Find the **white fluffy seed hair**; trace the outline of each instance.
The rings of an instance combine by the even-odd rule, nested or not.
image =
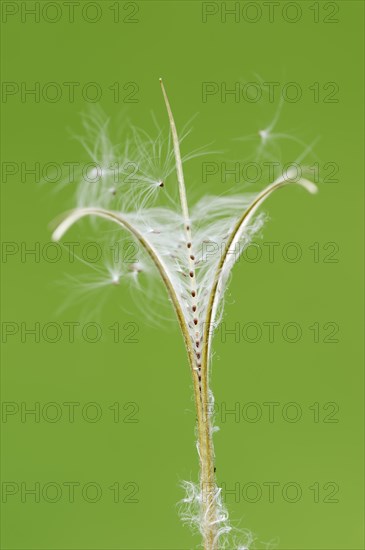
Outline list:
[[[166,180],[171,173],[171,145],[159,136],[156,141],[146,137],[144,141],[139,133],[136,142],[124,146],[121,152],[115,150],[105,132],[105,128],[99,124],[100,135],[91,156],[97,165],[94,174],[81,180],[76,192],[77,208],[58,226],[53,235],[53,239],[58,241],[71,225],[84,216],[108,217],[106,212],[113,212],[127,230],[132,227],[135,231],[148,245],[158,259],[176,293],[177,299],[185,318],[192,342],[203,341],[203,322],[206,318],[212,284],[218,271],[217,291],[209,326],[209,333],[212,334],[220,319],[219,313],[222,300],[232,268],[253,237],[264,225],[265,215],[253,216],[265,196],[261,200],[259,194],[249,193],[226,196],[206,196],[199,200],[191,210],[188,223],[191,227],[192,242],[186,242],[186,220],[180,210],[179,201],[169,196],[169,206],[154,206],[161,195],[165,195]],[[287,183],[298,183],[312,193],[316,190],[315,185],[304,179],[292,182],[290,170],[270,186],[272,190]],[[256,201],[252,211],[236,230],[233,241],[229,243],[230,237],[242,215]],[[192,291],[191,276],[191,260],[194,264],[194,286]],[[156,155],[149,174],[149,155]],[[126,173],[131,167],[135,172],[132,177]],[[162,167],[159,176],[156,168],[158,164]],[[166,158],[158,158],[164,150]],[[223,255],[226,260],[220,265]]]
[[[214,522],[216,530],[216,539],[214,544],[219,542],[219,550],[249,550],[255,540],[253,534],[248,530],[234,527],[230,524],[229,515],[223,501],[222,489],[216,485],[212,488],[214,495],[214,501],[216,509],[216,516]],[[199,532],[204,537],[210,520],[206,516],[202,510],[202,501],[204,497],[200,483],[194,483],[190,481],[182,481],[181,486],[185,493],[185,497],[179,502],[179,512],[182,522],[188,525],[193,532]],[[214,397],[212,391],[209,391],[209,408],[212,432],[219,431],[218,427],[214,426]],[[197,451],[200,456],[198,441],[197,443]]]
[[[231,526],[229,520],[229,515],[226,508],[223,503],[222,497],[221,488],[215,486],[214,495],[214,500],[217,510],[217,518],[214,523],[216,527],[216,539],[213,544],[219,543],[220,550],[249,550],[252,546],[255,540],[253,535],[250,531],[236,528]],[[179,503],[181,520],[190,527],[193,532],[198,532],[204,537],[206,526],[206,518],[202,517],[201,509],[202,493],[198,484],[188,481],[183,481],[182,486],[186,495]]]
[[[115,147],[107,135],[107,123],[87,119],[86,130],[95,143],[86,147],[97,168],[92,178],[82,179],[76,193],[77,208],[66,216],[53,233],[53,240],[58,241],[75,222],[87,216],[113,221],[130,234],[143,249],[146,268],[139,263],[127,266],[137,280],[141,271],[158,274],[162,277],[176,312],[193,357],[193,367],[200,379],[202,344],[208,341],[208,366],[212,348],[211,344],[213,333],[221,318],[225,291],[234,265],[246,247],[264,224],[265,216],[256,212],[270,193],[286,185],[298,185],[314,194],[318,188],[305,178],[298,178],[295,170],[289,169],[260,193],[244,193],[227,196],[206,196],[199,200],[189,212],[181,165],[176,161],[178,184],[172,185],[180,192],[169,192],[167,180],[175,170],[174,157],[179,157],[176,151],[177,134],[172,141],[158,133],[157,139],[152,139],[143,131],[132,130],[130,139],[124,142],[122,147]],[[216,541],[220,548],[235,548],[247,550],[254,540],[250,532],[242,531],[243,543],[236,542],[236,532],[229,524],[228,514],[222,501],[221,489],[215,484],[213,500],[217,511],[214,518]],[[183,520],[199,530],[204,538],[209,527],[207,518],[203,513],[201,486],[187,481],[183,483],[186,493],[181,505],[181,516]],[[123,273],[118,265],[118,283],[123,281]],[[201,154],[196,152],[188,156],[185,160]],[[109,271],[113,274],[113,267],[109,265]],[[212,425],[211,434],[216,430]],[[151,269],[146,267],[149,261]]]

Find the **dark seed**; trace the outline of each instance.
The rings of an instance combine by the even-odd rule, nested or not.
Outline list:
[[[198,319],[195,318],[193,322],[194,322],[194,325],[197,325],[198,323]]]
[[[196,305],[193,305],[192,308],[193,312],[195,312],[197,308]]]

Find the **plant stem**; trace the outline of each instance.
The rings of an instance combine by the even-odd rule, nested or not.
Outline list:
[[[195,360],[192,369],[197,418],[198,445],[200,462],[200,527],[203,537],[204,550],[217,550],[217,522],[218,518],[217,501],[217,491],[214,468],[214,447],[213,447],[208,374],[208,357],[206,353],[204,360],[200,361],[200,348],[197,347]],[[198,289],[196,283],[195,261],[193,251],[193,241],[184,178],[178,135],[173,115],[165,88],[161,78],[160,80],[162,91],[168,115],[173,142],[181,206],[183,215],[187,249],[187,257],[189,268],[189,275],[191,282],[191,294],[194,299],[195,315],[192,314],[192,321],[196,327],[195,338],[197,346],[199,346],[201,334],[199,330]],[[190,359],[189,349],[187,349]]]
[[[217,522],[218,518],[217,495],[217,490],[214,467],[214,448],[212,434],[211,412],[210,407],[211,402],[209,393],[208,376],[207,378],[208,364],[202,365],[202,382],[200,390],[200,402],[198,406],[200,410],[198,414],[198,430],[200,461],[200,480],[201,502],[201,524],[203,536],[204,550],[215,550],[218,548],[217,535]]]

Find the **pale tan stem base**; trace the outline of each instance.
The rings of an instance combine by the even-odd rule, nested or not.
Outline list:
[[[201,518],[201,529],[203,537],[204,550],[218,550],[217,531],[219,512],[217,504],[217,489],[215,476],[214,457],[214,447],[212,437],[212,429],[210,403],[208,387],[205,379],[200,390],[195,377],[194,382],[195,396],[197,412],[197,418],[199,453],[200,465],[200,482],[201,504],[200,512]]]

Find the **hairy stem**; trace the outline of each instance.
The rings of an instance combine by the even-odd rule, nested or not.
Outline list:
[[[169,120],[173,142],[180,199],[184,221],[184,229],[186,240],[187,257],[189,269],[190,285],[192,300],[192,309],[191,320],[195,330],[195,367],[193,367],[193,379],[195,399],[197,414],[197,425],[200,467],[201,521],[200,528],[203,536],[204,550],[217,550],[217,522],[218,516],[216,496],[217,491],[215,479],[214,464],[214,448],[213,444],[210,408],[210,399],[207,375],[208,361],[201,361],[201,351],[200,347],[202,331],[198,304],[199,298],[196,277],[195,260],[192,233],[185,186],[180,147],[178,135],[173,115],[165,88],[161,78],[160,82]]]
[[[201,411],[198,417],[198,429],[200,461],[200,475],[201,497],[202,501],[201,510],[201,525],[203,536],[205,550],[215,550],[218,548],[217,533],[218,510],[217,503],[217,488],[215,476],[214,457],[214,448],[212,436],[211,409],[211,403],[206,375],[208,364],[202,363],[202,380],[200,392],[200,405]]]

